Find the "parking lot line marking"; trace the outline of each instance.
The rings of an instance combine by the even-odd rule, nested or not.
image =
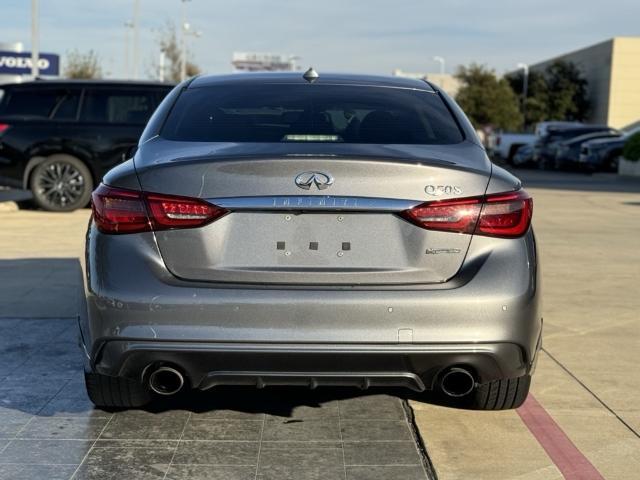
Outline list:
[[[516,410],[521,419],[560,471],[566,480],[604,480],[604,478],[588,459],[581,452],[533,395],[529,394],[524,404]]]

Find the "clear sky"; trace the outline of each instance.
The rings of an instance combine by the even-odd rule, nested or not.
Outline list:
[[[233,51],[251,51],[294,54],[302,57],[301,66],[313,65],[318,70],[347,71],[388,74],[395,68],[418,72],[436,72],[439,66],[432,60],[435,55],[445,57],[449,73],[458,65],[474,61],[494,67],[499,73],[514,69],[518,62],[532,63],[612,37],[640,35],[640,0],[441,0],[437,2],[421,0],[192,0],[186,3],[187,18],[194,28],[203,31],[203,37],[188,41],[196,62],[206,73],[226,73],[231,71],[231,56]],[[133,0],[40,0],[41,51],[63,54],[73,49],[97,51],[105,72],[119,78],[124,75],[125,29],[123,25],[133,14]],[[140,52],[142,76],[152,76],[152,65],[158,58],[157,30],[168,21],[180,22],[181,0],[140,0]],[[28,50],[30,43],[30,0],[0,0],[0,43],[21,41]]]

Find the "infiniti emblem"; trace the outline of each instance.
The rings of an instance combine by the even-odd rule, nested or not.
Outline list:
[[[305,190],[309,190],[313,184],[319,190],[323,190],[329,187],[333,184],[334,180],[332,176],[328,174],[321,172],[313,172],[304,172],[296,176],[295,180],[295,184],[300,188]]]

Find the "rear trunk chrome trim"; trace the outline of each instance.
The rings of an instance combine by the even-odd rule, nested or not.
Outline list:
[[[324,196],[305,195],[301,196],[265,196],[209,198],[205,200],[228,210],[236,211],[241,210],[257,211],[292,210],[341,211],[365,211],[388,212],[398,212],[410,209],[424,202],[424,200],[392,199],[386,198],[339,196]]]

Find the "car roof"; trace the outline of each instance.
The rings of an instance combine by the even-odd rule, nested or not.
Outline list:
[[[51,86],[101,86],[128,87],[159,87],[172,88],[174,85],[170,83],[164,83],[156,81],[119,80],[89,79],[62,79],[44,80],[39,79],[26,82],[1,84],[0,88],[15,87],[21,87],[38,86],[36,87]]]
[[[190,83],[188,88],[196,88],[220,85],[277,84],[310,84],[303,77],[304,72],[253,72],[251,73],[239,73],[223,75],[210,75],[198,76]],[[435,89],[431,84],[423,80],[392,76],[365,75],[361,74],[329,73],[319,72],[319,77],[312,84],[353,85],[384,87],[416,89],[435,93]]]
[[[601,125],[583,124],[585,125],[564,126],[566,127],[559,126],[555,126],[547,129],[547,133],[551,134],[557,132],[579,132],[583,130],[590,130],[594,131],[599,130],[606,130],[612,128],[606,125]]]
[[[622,135],[622,133],[615,130],[614,128],[609,131],[605,130],[594,132],[588,133],[574,137],[565,142],[565,143],[569,144],[580,143],[590,139],[601,138],[605,136],[612,137],[617,137]]]
[[[619,136],[611,137],[597,138],[586,141],[583,145],[598,145],[612,143],[616,143],[616,142],[624,144],[628,138],[624,135]]]

